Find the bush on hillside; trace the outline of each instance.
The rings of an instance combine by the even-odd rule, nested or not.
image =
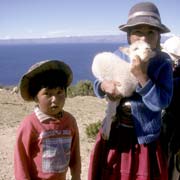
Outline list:
[[[101,121],[97,121],[99,122],[89,124],[86,128],[86,134],[88,138],[93,138],[94,140],[101,126]]]
[[[83,81],[79,81],[76,85],[71,85],[73,86],[68,87],[67,91],[67,95],[68,97],[83,96],[94,96],[93,85],[91,81],[87,80]]]

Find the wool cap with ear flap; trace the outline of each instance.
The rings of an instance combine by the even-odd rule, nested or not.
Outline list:
[[[160,30],[160,33],[165,33],[170,32],[170,31],[166,26],[161,23],[161,20],[158,8],[152,3],[150,2],[140,2],[142,3],[135,4],[130,10],[128,15],[128,19],[127,23],[119,26],[119,29],[123,31],[128,32],[132,27],[140,25],[147,25],[152,26]]]
[[[180,37],[176,36],[174,36],[170,38],[165,41],[163,45],[163,51],[168,52],[166,53],[170,53],[177,56],[180,56]]]
[[[71,69],[68,65],[61,61],[57,60],[44,60],[46,61],[41,61],[37,63],[30,67],[30,68],[23,76],[20,81],[19,86],[20,94],[23,99],[27,101],[33,101],[34,99],[30,91],[32,79],[34,80],[39,75],[47,72],[47,73],[51,71],[56,71],[58,76],[56,77],[60,79],[62,75],[66,77],[64,83],[65,83],[64,86],[67,87],[70,85],[73,79],[73,73]]]

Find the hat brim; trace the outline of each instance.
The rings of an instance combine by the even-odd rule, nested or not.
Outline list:
[[[149,17],[145,17],[141,16],[143,17],[138,17],[128,21],[127,24],[120,25],[119,28],[121,30],[125,32],[128,32],[132,27],[140,25],[147,25],[152,26],[159,29],[160,31],[160,33],[166,33],[170,32],[169,28],[162,24],[161,24],[153,18]]]
[[[45,72],[49,70],[58,70],[59,72],[63,72],[67,77],[67,81],[65,85],[66,87],[70,85],[73,79],[73,74],[71,69],[68,65],[61,61],[57,60],[47,60],[36,64],[30,68],[28,72],[24,74],[20,81],[19,86],[20,93],[22,98],[27,101],[33,101],[34,99],[29,91],[29,87],[31,79],[38,75],[39,74]]]

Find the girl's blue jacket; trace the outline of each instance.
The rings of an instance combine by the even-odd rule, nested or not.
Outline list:
[[[139,145],[140,144],[146,144],[151,142],[155,140],[159,137],[161,129],[161,113],[163,109],[167,107],[170,103],[172,97],[173,91],[173,78],[172,65],[170,57],[166,53],[159,51],[157,51],[155,56],[152,58],[150,60],[147,73],[148,73],[149,79],[144,87],[137,85],[136,90],[133,95],[129,99],[131,105],[132,117]],[[101,91],[100,86],[101,82],[99,80],[95,80],[94,85],[94,90],[97,97],[103,98],[105,94]],[[130,62],[129,57],[122,53],[122,52],[118,50],[114,52],[114,53],[124,60]]]

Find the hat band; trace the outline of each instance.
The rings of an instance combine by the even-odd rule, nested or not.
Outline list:
[[[160,15],[155,14],[157,13],[143,11],[138,11],[140,12],[136,12],[129,16],[128,19],[129,20],[138,16],[153,16],[159,20],[160,22],[161,20],[159,16]]]

